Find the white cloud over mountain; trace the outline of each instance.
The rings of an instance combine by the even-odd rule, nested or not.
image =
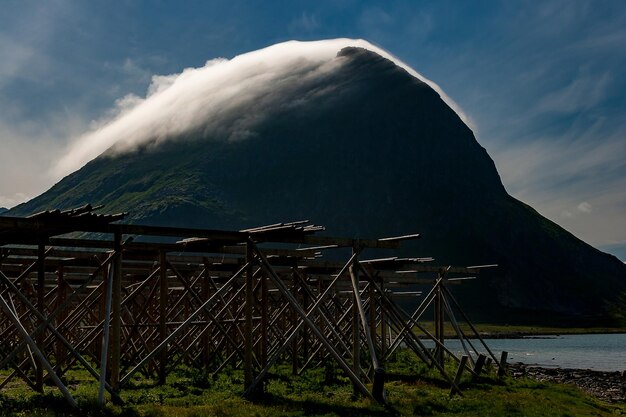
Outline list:
[[[181,73],[162,76],[154,76],[145,98],[129,95],[117,101],[117,110],[111,112],[112,117],[99,123],[97,127],[75,139],[53,170],[53,176],[59,178],[74,171],[113,146],[117,152],[131,150],[139,145],[166,140],[195,131],[216,131],[232,140],[242,139],[250,134],[249,127],[266,116],[273,107],[288,105],[288,100],[283,100],[284,96],[306,82],[320,77],[342,64],[342,59],[336,54],[345,47],[353,46],[365,48],[392,60],[412,74],[432,86],[452,108],[469,122],[461,110],[438,86],[383,50],[364,40],[335,39],[310,42],[289,41],[237,56],[229,60],[219,58],[208,61],[202,68],[186,68]]]

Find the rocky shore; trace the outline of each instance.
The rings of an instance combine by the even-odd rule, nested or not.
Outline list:
[[[509,364],[510,375],[514,377],[527,377],[534,380],[541,381],[547,381],[574,385],[586,392],[608,402],[622,402],[626,401],[626,371],[622,372],[607,372],[588,370],[575,369],[545,368],[527,365],[520,363]]]

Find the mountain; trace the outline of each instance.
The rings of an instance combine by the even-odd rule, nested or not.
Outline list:
[[[464,304],[477,314],[505,317],[540,318],[570,317],[576,319],[606,317],[605,308],[626,286],[626,266],[613,256],[598,251],[506,193],[492,160],[465,124],[434,89],[385,57],[361,48],[347,47],[338,52],[331,70],[286,87],[277,82],[271,90],[280,105],[267,105],[267,92],[234,110],[225,129],[195,127],[162,140],[155,139],[135,145],[132,151],[121,151],[115,146],[70,175],[43,194],[9,211],[10,215],[25,215],[46,209],[75,207],[87,203],[106,205],[106,212],[129,211],[129,221],[153,224],[232,229],[306,218],[325,226],[332,235],[375,237],[421,232],[423,239],[406,249],[407,256],[434,256],[438,264],[500,264],[499,268],[458,290]],[[245,135],[233,138],[233,120],[252,120],[245,127]],[[259,107],[268,108],[261,118],[255,113]]]
[[[8,209],[4,207],[0,207],[0,215],[1,215],[6,212],[8,211]]]

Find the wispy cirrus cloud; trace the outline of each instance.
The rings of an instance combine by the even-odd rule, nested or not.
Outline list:
[[[544,114],[548,112],[563,113],[570,113],[587,110],[593,108],[606,99],[613,76],[609,71],[602,74],[581,74],[568,84],[563,87],[548,93],[541,98],[535,109],[537,113]]]
[[[295,18],[289,23],[288,28],[289,32],[296,34],[309,33],[319,28],[320,27],[320,23],[316,14],[306,12],[302,12],[299,16]]]
[[[626,125],[621,131],[611,136],[598,139],[597,130],[592,129],[573,139],[567,136],[538,139],[533,141],[498,147],[493,150],[492,154],[507,189],[514,196],[536,208],[539,212],[595,245],[626,241],[626,229],[616,226],[622,224],[626,202]]]
[[[577,206],[577,208],[578,210],[583,213],[591,213],[593,210],[592,205],[589,203],[585,201],[581,203]]]

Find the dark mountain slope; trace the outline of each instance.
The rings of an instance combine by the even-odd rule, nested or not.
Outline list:
[[[476,141],[471,131],[431,88],[386,59],[361,49],[345,48],[340,54],[343,64],[327,76],[308,82],[284,95],[289,104],[272,110],[270,115],[253,126],[253,134],[245,140],[229,141],[218,135],[193,134],[116,157],[109,151],[69,176],[42,195],[12,210],[9,214],[22,215],[54,207],[67,208],[87,203],[106,204],[106,211],[129,211],[131,221],[186,226],[236,228],[306,218],[323,225],[334,235],[379,236],[421,232],[424,239],[406,255],[435,257],[439,263],[467,264],[500,263],[500,270],[469,285],[470,304],[488,311],[516,309],[555,312],[572,316],[602,314],[606,302],[626,288],[626,267],[615,258],[594,249],[506,193],[491,158]],[[254,104],[242,111],[254,111]]]

